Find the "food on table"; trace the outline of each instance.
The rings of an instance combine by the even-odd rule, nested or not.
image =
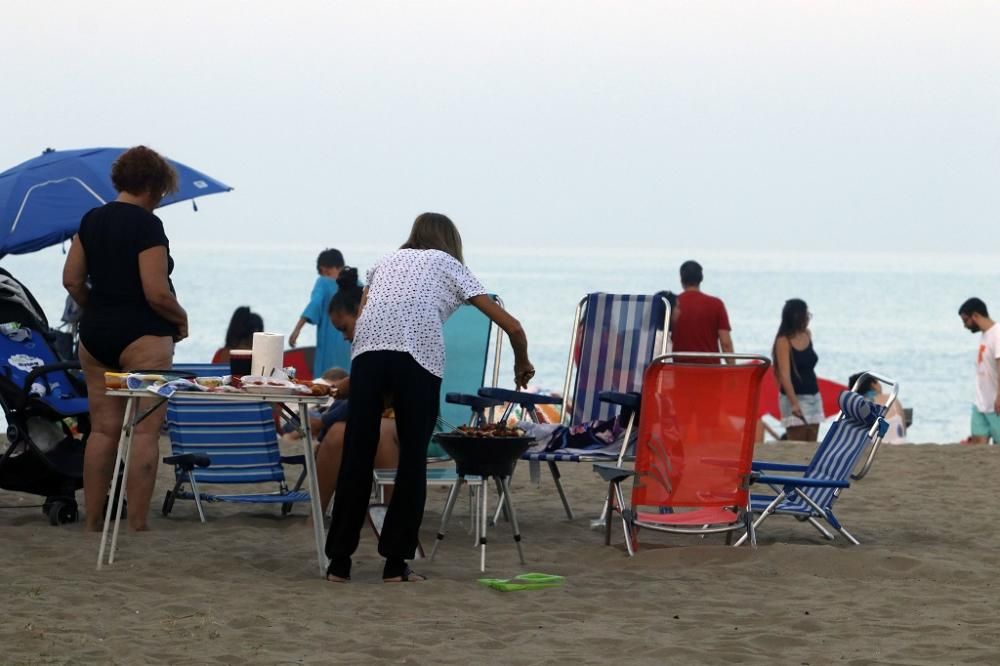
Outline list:
[[[336,393],[336,389],[324,382],[320,381],[312,382],[314,381],[298,380],[293,380],[295,384],[308,390],[311,395],[318,397],[332,395]]]
[[[119,389],[126,388],[126,380],[128,376],[128,373],[105,372],[105,384],[107,389]]]
[[[522,429],[515,427],[511,427],[504,424],[490,424],[482,426],[475,427],[464,425],[457,428],[453,433],[469,437],[484,438],[492,438],[523,437],[525,433]]]
[[[221,387],[224,383],[224,379],[221,377],[195,377],[194,382],[203,388],[212,389]]]
[[[276,392],[279,393],[291,393],[310,394],[309,388],[303,385],[289,381],[260,376],[243,376],[241,379],[241,387],[251,392],[258,393]]]
[[[329,386],[324,384],[314,383],[309,386],[310,391],[313,396],[326,396],[336,391]]]

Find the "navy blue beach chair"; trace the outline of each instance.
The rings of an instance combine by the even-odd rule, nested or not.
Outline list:
[[[789,515],[810,523],[827,539],[833,540],[834,536],[821,522],[825,522],[841,534],[851,543],[856,545],[860,542],[846,529],[834,513],[834,504],[844,489],[849,489],[852,475],[864,451],[869,448],[869,456],[861,469],[866,473],[889,426],[884,417],[887,407],[875,403],[854,392],[844,391],[839,398],[841,415],[831,426],[808,465],[754,461],[752,467],[755,474],[752,480],[756,487],[766,485],[772,490],[770,494],[759,492],[751,494],[751,510],[758,515],[754,522],[755,531],[769,516],[777,514]],[[899,386],[889,380],[894,386],[894,395]],[[739,540],[736,545],[743,543],[745,537]]]

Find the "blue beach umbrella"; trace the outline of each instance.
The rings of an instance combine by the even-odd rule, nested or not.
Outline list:
[[[110,178],[111,166],[125,148],[91,148],[60,151],[48,149],[40,156],[0,173],[0,256],[29,253],[64,241],[76,233],[82,216],[90,209],[115,199],[117,195]],[[169,159],[179,176],[179,191],[164,198],[160,206],[233,189],[203,173]]]

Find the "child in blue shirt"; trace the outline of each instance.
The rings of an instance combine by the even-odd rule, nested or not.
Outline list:
[[[315,355],[313,362],[313,377],[320,377],[327,369],[335,367],[346,368],[350,367],[350,345],[332,325],[327,314],[330,301],[338,290],[337,279],[345,264],[343,254],[337,249],[328,248],[319,254],[317,261],[318,277],[314,285],[310,299],[288,339],[289,346],[295,348],[302,327],[307,323],[317,326]]]

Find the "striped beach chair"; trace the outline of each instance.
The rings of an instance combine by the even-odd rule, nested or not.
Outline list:
[[[591,293],[579,302],[573,322],[569,354],[562,395],[571,397],[567,400],[558,397],[500,389],[480,389],[479,395],[518,404],[531,419],[542,421],[536,411],[539,405],[549,404],[558,405],[560,422],[564,425],[581,424],[614,418],[620,413],[626,425],[621,445],[615,450],[558,450],[526,453],[522,459],[530,462],[532,478],[537,478],[540,463],[547,463],[568,519],[573,520],[574,515],[560,480],[559,464],[616,460],[619,467],[627,457],[627,447],[639,408],[643,374],[653,357],[666,351],[669,337],[665,333],[670,315],[670,304],[663,295],[630,295]]]
[[[852,473],[866,448],[871,450],[863,469],[866,473],[888,427],[884,415],[887,408],[868,400],[856,393],[845,391],[839,397],[841,415],[831,426],[810,463],[806,465],[753,461],[754,484],[765,484],[771,488],[771,494],[751,494],[751,507],[754,513],[759,515],[754,522],[755,529],[773,514],[790,515],[809,522],[827,539],[833,540],[834,536],[820,521],[825,522],[839,532],[851,543],[856,545],[860,543],[841,523],[832,509],[842,490],[849,488]]]
[[[280,456],[272,406],[266,402],[228,403],[184,399],[168,401],[166,421],[173,454],[163,459],[165,463],[175,465],[175,485],[166,495],[162,509],[163,516],[169,516],[176,499],[194,500],[201,520],[205,522],[203,502],[259,503],[280,504],[283,516],[289,513],[294,503],[310,501],[307,492],[289,490],[285,477],[284,464],[304,464],[304,455]],[[224,485],[275,484],[272,492],[253,492],[242,494],[219,494],[202,490],[201,484]]]
[[[607,464],[594,464],[594,469],[609,485],[609,497],[614,511],[621,515],[626,546],[630,557],[637,549],[639,528],[670,533],[702,535],[746,530],[752,536],[752,514],[750,510],[750,482],[755,430],[759,420],[758,401],[761,382],[771,364],[766,357],[753,355],[676,353],[657,357],[645,374],[642,395],[643,400],[634,471]],[[708,357],[730,360],[731,364],[711,364],[691,362]],[[626,503],[622,483],[632,477],[633,483],[630,502]],[[612,516],[609,511],[605,524],[605,544],[610,544]]]

